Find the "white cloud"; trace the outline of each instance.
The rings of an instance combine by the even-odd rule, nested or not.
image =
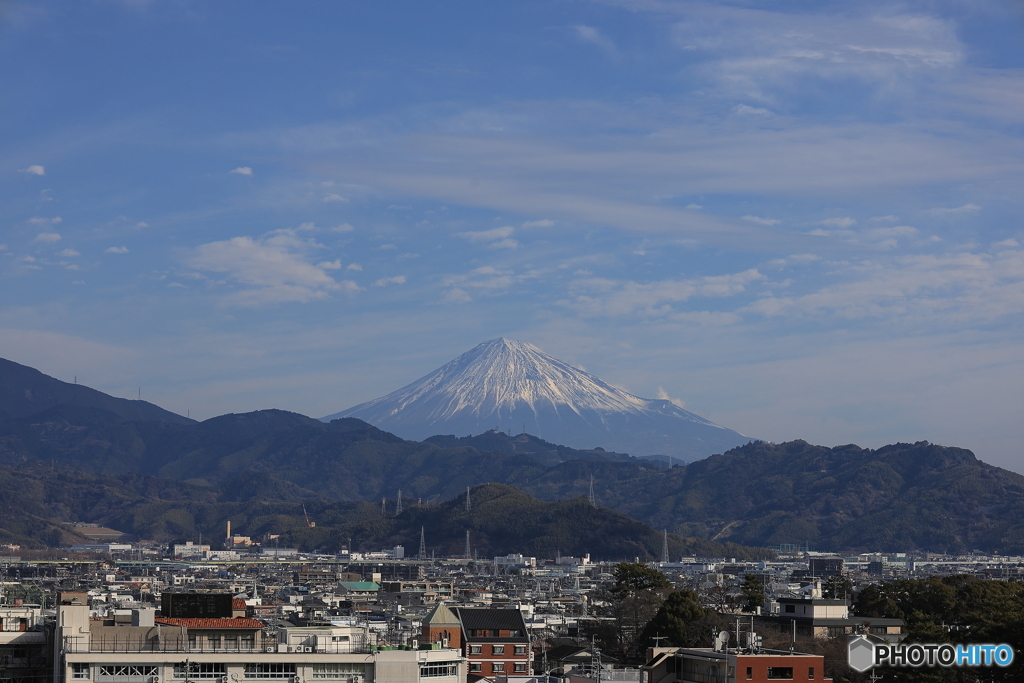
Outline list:
[[[0,251],[6,251],[8,250],[8,246],[5,244],[0,244]]]
[[[969,203],[958,207],[950,208],[944,208],[940,207],[931,209],[929,213],[936,215],[963,214],[980,211],[982,207],[974,204]]]
[[[136,224],[136,227],[140,228],[144,228],[149,227],[148,223],[144,222],[145,221],[141,221]]]
[[[57,233],[40,233],[34,238],[34,242],[52,243],[62,239],[61,235]]]
[[[346,203],[349,202],[349,199],[339,194],[335,193],[332,193],[327,195],[323,198],[323,202],[342,202]]]
[[[315,223],[311,222],[304,222],[298,226],[297,230],[302,231],[312,231],[317,229]]]
[[[357,263],[351,263],[345,268],[348,270],[358,271],[362,271],[363,269],[361,265]]]
[[[465,239],[472,243],[492,242],[511,237],[515,229],[511,226],[504,226],[482,231],[471,231],[456,233],[456,235]]]
[[[999,247],[1004,247],[1015,248],[1020,246],[1017,240],[1010,238],[994,243],[993,247],[994,246]]]
[[[703,208],[703,206],[695,203],[691,203],[685,206],[686,209],[695,210],[699,210]]]
[[[354,229],[352,225],[346,222],[332,228],[332,231],[342,233],[352,232]]]
[[[795,265],[805,265],[820,260],[820,257],[814,254],[806,253],[802,254],[794,254],[782,259],[776,259],[769,261],[769,265],[778,266]]]
[[[910,237],[916,236],[919,232],[915,227],[903,225],[885,228],[875,228],[864,231],[863,234],[871,238]]]
[[[341,259],[330,262],[326,261],[316,264],[316,267],[326,270],[337,270],[342,268],[342,264],[340,260]]]
[[[884,216],[879,216],[873,217],[869,220],[876,222],[896,222],[900,219],[894,215],[886,215]]]
[[[21,170],[21,172],[33,175],[41,176],[45,175],[45,167],[41,165],[31,165],[26,168]]]
[[[171,282],[166,285],[167,288],[182,288],[186,289],[189,288],[185,285],[181,283],[177,282]]]
[[[751,283],[763,280],[765,276],[754,268],[739,273],[717,276],[708,276],[686,280],[665,280],[646,283],[631,281],[618,281],[600,278],[581,279],[573,283],[572,289],[581,293],[562,303],[589,317],[608,317],[632,315],[641,315],[647,317],[668,317],[681,312],[673,306],[695,297],[725,297],[734,296],[744,292]]]
[[[744,215],[741,219],[747,221],[766,226],[773,226],[782,222],[777,219],[767,218],[750,215]]]
[[[81,254],[76,250],[71,248],[67,248],[59,252],[59,256],[70,258],[79,256]]]
[[[339,290],[358,291],[358,285],[349,281],[337,283],[323,269],[307,261],[306,254],[317,247],[315,243],[299,239],[292,235],[277,233],[259,239],[243,236],[197,246],[185,261],[188,266],[201,271],[224,273],[231,281],[246,288],[227,297],[226,303],[240,305],[257,305],[290,302],[304,302],[327,297],[329,292]]]
[[[244,166],[246,167],[238,167],[234,169],[229,172],[231,174],[237,174],[247,176],[253,176],[253,169],[250,167]]]
[[[378,279],[372,285],[381,287],[393,284],[402,284],[406,283],[407,278],[403,275],[399,275],[401,276],[396,276]]]
[[[488,245],[488,249],[514,249],[518,248],[519,244],[517,240],[513,239],[504,239]]]
[[[613,41],[602,34],[597,28],[584,25],[577,25],[572,27],[575,31],[578,38],[583,41],[597,46],[603,50],[608,56],[614,59],[619,59],[619,54],[618,49]]]
[[[106,249],[104,253],[117,254],[124,254],[129,252],[128,248],[124,246],[113,246]]]
[[[666,400],[670,402],[680,408],[685,410],[686,404],[682,399],[676,398],[672,398],[663,388],[659,386],[657,392],[657,398],[662,400]]]
[[[856,219],[849,217],[839,217],[835,218],[830,218],[819,222],[819,224],[832,227],[845,228],[849,228],[857,223]]]
[[[56,225],[62,223],[62,218],[58,216],[50,218],[38,217],[34,217],[30,218],[28,222],[31,224],[40,225]]]
[[[546,219],[539,219],[541,220],[527,221],[523,222],[522,225],[523,228],[545,227],[551,227],[555,225],[554,221]]]
[[[396,245],[391,243],[386,243],[388,244],[383,244],[378,247],[379,250],[393,250],[397,248]]]
[[[443,298],[443,302],[450,303],[462,304],[472,301],[471,296],[465,291],[459,288],[455,288],[446,292]]]
[[[772,112],[766,108],[754,107],[744,104],[740,104],[731,109],[735,113],[740,115],[771,116]]]

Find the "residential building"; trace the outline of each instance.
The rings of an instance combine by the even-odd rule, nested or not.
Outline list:
[[[824,656],[782,651],[699,648],[648,648],[648,662],[641,667],[644,683],[773,683],[780,680],[807,681],[832,681],[824,676]]]

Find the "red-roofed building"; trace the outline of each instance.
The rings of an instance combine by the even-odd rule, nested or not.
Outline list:
[[[265,624],[257,619],[245,618],[179,618],[157,617],[155,623],[185,628],[189,648],[200,651],[243,651],[260,650],[263,646],[263,631]]]
[[[236,618],[241,617],[247,617],[247,606],[245,600],[241,598],[233,598],[232,603],[232,616]]]

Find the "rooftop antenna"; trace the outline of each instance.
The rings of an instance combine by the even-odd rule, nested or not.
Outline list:
[[[661,558],[662,563],[669,563],[669,550],[667,534],[667,529],[664,529],[663,535],[662,560]]]
[[[593,508],[597,507],[596,501],[596,497],[594,487],[594,478],[592,473],[590,479],[588,499]]]
[[[421,535],[418,556],[419,559],[422,560],[426,559],[425,532],[424,527],[421,525]]]
[[[468,514],[471,510],[470,489],[471,487],[467,486],[465,504],[465,510]]]
[[[402,510],[402,498],[401,489],[399,489],[398,492],[395,515],[397,516],[401,514]]]
[[[465,551],[465,559],[472,559],[471,553],[470,538],[470,532],[467,528],[466,532]]]

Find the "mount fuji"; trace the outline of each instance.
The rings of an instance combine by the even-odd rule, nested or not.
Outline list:
[[[698,459],[748,443],[751,439],[676,406],[668,400],[639,398],[550,356],[529,343],[501,338],[484,342],[435,371],[394,392],[321,419],[325,421],[343,417],[355,417],[407,439],[420,440],[439,434],[478,434],[491,429],[520,429],[551,442],[581,449],[600,447],[637,456],[666,455],[688,460]]]

